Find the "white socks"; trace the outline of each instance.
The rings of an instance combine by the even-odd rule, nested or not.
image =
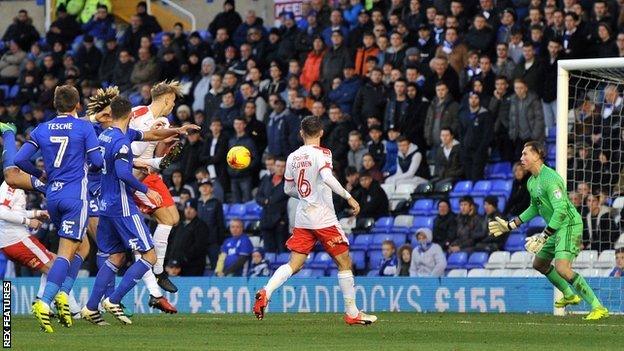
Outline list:
[[[42,273],[40,279],[40,283],[38,291],[36,295],[37,298],[40,299],[42,298],[43,294],[47,281],[47,275],[46,273]]]
[[[68,300],[70,308],[70,312],[73,314],[79,313],[81,311],[81,307],[75,299],[74,295],[70,293],[68,296],[69,298]]]
[[[338,279],[339,285],[342,291],[345,305],[345,313],[351,317],[355,317],[360,313],[356,305],[355,300],[354,275],[350,269],[345,271],[339,271],[337,275]]]
[[[150,294],[151,295],[158,298],[163,296],[160,287],[158,286],[156,278],[153,271],[152,270],[148,270],[144,275],[142,278],[143,281]],[[134,257],[135,255],[135,261],[141,258],[140,254],[135,252]]]
[[[154,232],[153,238],[155,250],[157,258],[156,262],[153,267],[154,273],[159,274],[163,272],[164,268],[164,261],[167,247],[168,239],[170,233],[172,229],[172,226],[162,224],[158,224]]]
[[[265,287],[267,298],[270,301],[271,294],[285,282],[288,278],[292,276],[293,272],[292,267],[288,264],[284,264],[277,269],[272,276]]]

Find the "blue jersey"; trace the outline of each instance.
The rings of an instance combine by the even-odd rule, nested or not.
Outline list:
[[[87,154],[98,150],[98,141],[91,123],[69,116],[59,116],[49,121],[41,124],[32,132],[29,142],[41,151],[43,158],[49,186],[46,193],[48,200],[61,198],[66,199],[78,199],[87,201]]]
[[[100,145],[103,153],[104,165],[102,169],[101,183],[100,208],[100,216],[115,217],[129,217],[140,213],[132,197],[135,190],[146,192],[148,188],[132,176],[132,167],[133,159],[130,146],[131,140],[127,137],[137,138],[136,133],[141,133],[130,129],[128,135],[124,134],[119,128],[111,127],[102,132],[99,137]],[[123,168],[116,167],[116,163],[119,159],[128,165]]]
[[[246,234],[243,234],[238,237],[233,237],[227,238],[223,244],[220,250],[226,254],[224,265],[225,269],[231,266],[238,260],[240,256],[245,256],[250,257],[253,250],[253,246],[250,240]],[[236,276],[246,275],[248,265],[248,261],[240,272],[235,272]]]
[[[394,255],[389,258],[382,258],[380,263],[380,267],[378,275],[381,276],[394,276],[396,272],[397,266],[397,259],[396,255]]]

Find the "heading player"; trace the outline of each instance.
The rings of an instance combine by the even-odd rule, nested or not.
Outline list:
[[[134,156],[150,164],[152,169],[147,174],[135,170],[135,175],[149,188],[159,193],[163,200],[161,205],[156,206],[140,192],[135,193],[135,199],[141,211],[154,217],[158,224],[153,237],[157,259],[153,269],[159,284],[164,290],[171,292],[177,292],[177,288],[169,279],[164,269],[164,262],[169,234],[174,226],[179,222],[179,214],[173,198],[163,180],[157,171],[166,168],[171,161],[181,150],[180,148],[171,151],[165,159],[155,158],[161,152],[160,148],[166,146],[157,142],[132,142],[132,151]],[[156,83],[156,85],[150,90],[152,102],[149,106],[140,106],[133,108],[129,128],[145,132],[154,129],[168,127],[169,123],[165,116],[169,115],[175,105],[176,97],[181,96],[181,85],[178,81],[165,82]]]
[[[264,318],[265,310],[273,292],[278,288],[291,276],[301,270],[309,254],[313,249],[317,241],[320,241],[327,253],[331,255],[338,268],[338,282],[343,294],[345,306],[345,323],[352,325],[357,324],[366,325],[374,323],[378,318],[373,315],[368,315],[358,310],[355,301],[354,277],[351,270],[352,264],[349,254],[349,243],[336,217],[332,199],[332,191],[345,199],[353,210],[354,215],[358,214],[360,209],[359,204],[341,185],[332,173],[332,155],[330,150],[319,146],[323,132],[322,122],[317,116],[309,116],[302,119],[300,132],[305,144],[288,156],[285,174],[284,192],[290,196],[299,199],[292,236],[288,239],[286,244],[291,253],[289,262],[279,267],[264,287],[257,292],[253,312],[260,321]]]
[[[130,144],[131,140],[140,140],[140,132],[128,128],[131,105],[127,99],[119,96],[113,99],[110,105],[113,125],[100,134],[99,139],[104,155],[104,167],[102,171],[99,220],[97,242],[99,250],[108,255],[108,259],[99,269],[90,298],[81,313],[83,318],[98,325],[105,324],[98,309],[98,305],[107,288],[115,278],[117,271],[124,263],[126,250],[141,252],[141,257],[128,268],[119,285],[110,295],[102,301],[102,306],[123,324],[132,324],[131,320],[126,316],[120,304],[121,300],[152,267],[156,258],[148,228],[142,220],[136,204],[129,197],[135,190],[145,194],[148,199],[159,206],[162,200],[159,194],[137,180],[132,174],[133,159]]]
[[[102,160],[96,135],[90,123],[76,117],[80,99],[78,91],[73,86],[65,85],[55,88],[54,104],[59,116],[49,121],[41,124],[31,133],[31,139],[20,149],[15,158],[15,164],[26,172],[32,167],[31,158],[37,151],[41,149],[48,180],[46,195],[49,215],[52,221],[58,229],[58,234],[60,238],[57,256],[48,274],[48,279],[42,298],[33,304],[33,313],[45,332],[53,332],[49,319],[49,305],[54,299],[62,326],[70,327],[72,323],[68,300],[68,294],[79,270],[89,250],[88,240],[82,240],[86,230],[87,214],[87,158],[93,168],[101,168]]]
[[[526,143],[522,152],[521,161],[521,166],[532,174],[527,184],[531,199],[530,206],[522,213],[508,222],[499,217],[489,223],[489,230],[492,235],[497,236],[515,229],[538,215],[542,216],[548,225],[542,232],[526,238],[525,250],[534,254],[533,268],[546,276],[551,283],[563,293],[564,297],[555,302],[555,307],[562,308],[580,303],[581,298],[572,291],[571,284],[578,294],[591,306],[592,310],[584,319],[589,320],[596,320],[608,317],[608,311],[602,304],[584,278],[572,269],[572,263],[580,251],[583,228],[582,218],[568,198],[565,183],[556,171],[544,164],[546,153],[542,144],[532,141]],[[554,268],[551,263],[554,259]]]

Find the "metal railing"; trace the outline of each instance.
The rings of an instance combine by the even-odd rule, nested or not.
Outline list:
[[[196,31],[197,26],[196,25],[196,18],[194,14],[180,5],[170,0],[159,0],[164,4],[170,6],[180,12],[184,15],[190,18],[191,24],[191,31]],[[149,14],[151,7],[151,1],[147,1],[148,11]]]

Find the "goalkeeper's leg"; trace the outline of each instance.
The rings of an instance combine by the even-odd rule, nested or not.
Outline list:
[[[595,294],[593,290],[582,276],[571,269],[571,261],[566,259],[557,259],[555,263],[556,269],[560,276],[570,283],[587,304],[591,305],[592,313],[595,311],[606,311],[602,304]]]
[[[563,293],[564,297],[562,300],[556,302],[554,306],[561,308],[571,304],[577,304],[581,300],[574,293],[567,281],[560,276],[555,268],[551,263],[553,259],[548,259],[540,257],[541,251],[534,259],[533,264],[533,268],[545,275],[550,282],[559,290]]]

